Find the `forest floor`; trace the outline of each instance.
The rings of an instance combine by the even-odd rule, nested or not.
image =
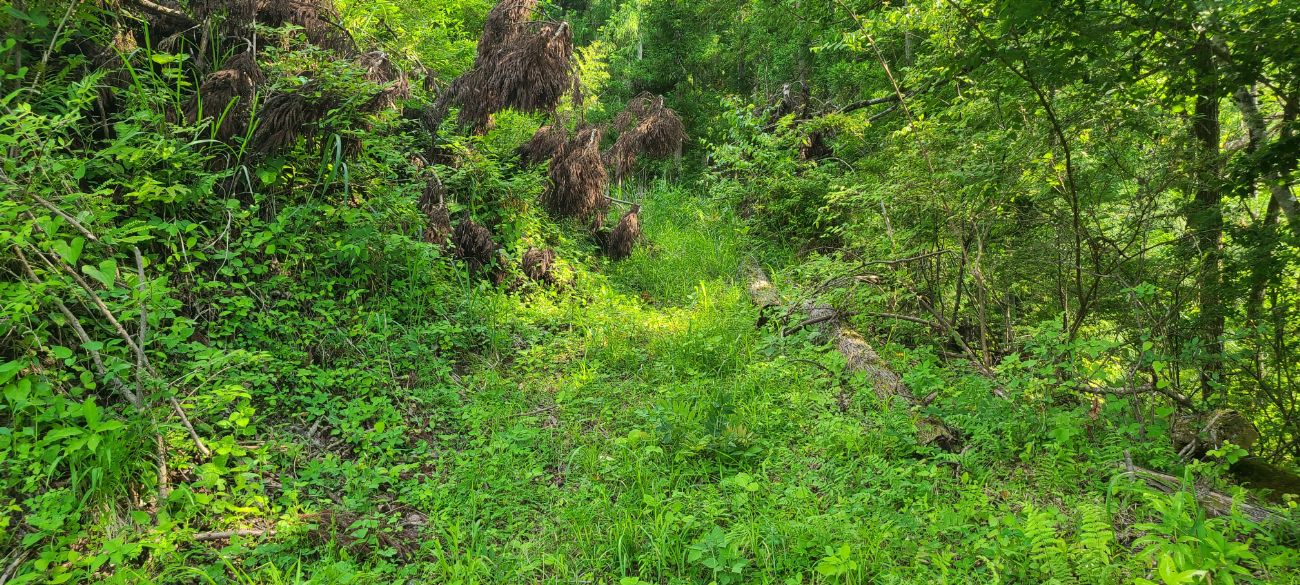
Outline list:
[[[1052,533],[1059,521],[1072,546],[1110,550],[1109,532],[1087,525],[1104,516],[1105,485],[1084,466],[1027,465],[990,459],[1012,455],[999,444],[954,455],[917,445],[910,422],[917,415],[902,405],[880,403],[866,381],[841,375],[842,362],[813,331],[785,337],[759,328],[740,270],[750,248],[745,231],[731,213],[681,190],[659,189],[649,193],[643,214],[647,246],[627,261],[577,269],[574,283],[561,293],[500,296],[498,314],[511,315],[517,353],[477,364],[460,381],[462,402],[445,421],[440,448],[423,461],[415,484],[395,487],[405,506],[418,510],[437,537],[410,556],[436,559],[432,582],[603,582],[620,575],[623,583],[795,583],[833,578],[839,582],[909,581],[920,578],[995,579],[1008,563],[1030,563],[1009,558],[998,521],[1026,491],[1066,510],[1033,517]],[[949,392],[930,409],[961,422],[975,404],[1012,435],[1017,423],[1047,425],[1043,418],[1012,416],[1012,404],[991,400],[987,383],[970,375],[943,382],[933,363],[915,363],[905,377],[911,383],[948,384]]]

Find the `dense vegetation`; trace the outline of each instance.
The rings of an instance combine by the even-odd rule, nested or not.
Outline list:
[[[1300,208],[1295,189],[1300,148],[1300,6],[1295,1],[949,0],[929,4],[864,0],[124,0],[109,2],[6,0],[0,88],[0,387],[0,583],[1159,583],[1300,583]]]

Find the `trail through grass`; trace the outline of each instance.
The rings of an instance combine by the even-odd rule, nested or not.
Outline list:
[[[742,230],[729,212],[676,190],[653,191],[644,207],[648,244],[627,261],[579,271],[576,284],[566,291],[504,297],[519,352],[502,363],[484,365],[463,380],[463,404],[454,417],[455,450],[442,453],[416,507],[436,510],[438,582],[597,582],[716,583],[869,582],[884,574],[903,580],[954,571],[989,575],[998,532],[969,530],[1008,509],[1003,496],[1032,480],[1031,474],[981,465],[980,455],[942,455],[919,448],[911,435],[910,412],[898,405],[879,404],[865,382],[828,375],[840,365],[806,335],[783,339],[760,330],[738,274],[746,245]],[[986,395],[988,388],[967,380],[954,385],[953,394]],[[989,414],[1007,413],[1008,405],[989,403]],[[1005,432],[1017,430],[1004,416]]]

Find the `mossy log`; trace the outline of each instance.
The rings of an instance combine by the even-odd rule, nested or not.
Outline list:
[[[1259,438],[1259,434],[1251,421],[1239,412],[1228,409],[1216,409],[1212,411],[1182,414],[1174,419],[1171,431],[1174,448],[1184,456],[1203,458],[1209,451],[1221,448],[1228,442],[1250,451]]]
[[[1265,499],[1275,502],[1282,502],[1284,496],[1288,494],[1300,496],[1300,476],[1291,470],[1271,463],[1259,457],[1246,457],[1231,465],[1228,472],[1242,485],[1253,490],[1261,490]]]
[[[1229,409],[1216,409],[1211,411],[1181,414],[1174,419],[1171,431],[1173,446],[1183,457],[1205,459],[1211,451],[1222,448],[1225,444],[1230,443],[1250,452],[1260,438],[1260,434],[1250,419],[1239,412]],[[1259,457],[1246,457],[1232,464],[1228,470],[1233,478],[1246,487],[1264,492],[1263,496],[1271,501],[1280,502],[1285,494],[1300,494],[1300,476],[1291,470],[1271,463]]]
[[[1234,508],[1257,523],[1266,524],[1287,523],[1287,519],[1281,515],[1266,508],[1244,502],[1236,501],[1229,495],[1199,486],[1192,486],[1195,499],[1209,517],[1229,516]],[[1127,470],[1123,475],[1142,482],[1152,489],[1168,494],[1186,490],[1187,486],[1182,480],[1174,476],[1129,464]]]
[[[845,371],[852,374],[862,373],[875,394],[882,402],[900,399],[914,407],[923,405],[927,401],[917,399],[896,372],[892,370],[862,336],[840,320],[835,310],[824,305],[809,304],[808,308],[809,318],[805,323],[814,324],[830,337],[833,346],[845,359]],[[961,432],[934,416],[918,416],[914,421],[918,444],[933,445],[950,452],[960,451],[963,447]],[[744,269],[752,302],[761,310],[760,327],[772,309],[780,307],[780,295],[762,268],[751,262]]]

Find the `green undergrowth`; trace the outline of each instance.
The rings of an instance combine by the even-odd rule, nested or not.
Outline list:
[[[387,329],[379,316],[354,324],[350,336],[358,339],[353,367],[332,370],[356,384],[348,397],[325,398],[297,424],[277,423],[281,430],[303,429],[319,419],[327,440],[278,431],[255,452],[266,502],[278,532],[274,538],[238,539],[223,550],[192,549],[176,558],[218,580],[241,573],[251,582],[389,582],[392,578],[441,583],[879,583],[900,582],[1114,583],[1170,572],[1174,562],[1201,564],[1224,576],[1286,583],[1297,553],[1241,516],[1207,520],[1185,493],[1171,498],[1112,481],[1127,450],[1141,461],[1170,461],[1172,454],[1135,445],[1120,403],[1107,404],[1098,418],[1084,407],[1061,407],[1028,390],[1015,402],[994,398],[988,380],[943,366],[926,352],[888,346],[883,352],[918,394],[940,390],[940,398],[920,412],[879,400],[864,379],[844,374],[842,361],[813,332],[784,337],[754,326],[756,316],[738,274],[746,237],[734,216],[684,189],[658,185],[644,198],[648,243],[622,264],[601,260],[577,237],[560,248],[574,277],[564,288],[505,291],[479,288],[470,296],[494,346],[465,371],[436,370],[416,347],[403,351],[400,341],[429,332]],[[966,449],[953,454],[918,444],[911,422],[922,415],[937,415],[967,432]],[[1212,480],[1222,469],[1189,470]],[[1159,437],[1160,424],[1144,430]]]
[[[79,59],[55,59],[42,81],[14,75],[27,88],[0,99],[5,197],[0,198],[0,299],[6,345],[0,363],[0,583],[718,583],[1296,583],[1295,502],[1285,502],[1277,523],[1258,524],[1240,511],[1211,519],[1188,490],[1167,495],[1133,484],[1122,474],[1126,460],[1242,497],[1224,478],[1231,445],[1206,461],[1181,462],[1169,446],[1172,411],[1117,398],[1082,400],[1060,368],[1063,353],[1098,353],[1097,343],[1039,334],[1000,362],[995,380],[940,358],[942,347],[900,343],[866,314],[851,318],[925,406],[879,398],[864,375],[853,374],[816,328],[782,332],[779,318],[760,328],[740,268],[751,259],[767,267],[792,304],[825,277],[854,268],[846,259],[806,255],[808,241],[775,242],[782,225],[810,229],[822,221],[806,208],[830,201],[815,179],[790,187],[773,175],[771,196],[754,197],[741,182],[690,171],[676,181],[631,181],[615,194],[643,204],[644,239],[628,260],[609,261],[574,220],[555,221],[537,209],[545,170],[520,168],[512,153],[542,120],[505,111],[485,136],[459,136],[449,124],[436,143],[451,165],[418,159],[435,139],[400,110],[358,108],[380,89],[356,68],[269,31],[268,87],[329,92],[342,104],[280,149],[260,154],[211,140],[209,121],[187,126],[178,115],[191,83],[176,57],[146,48],[124,60],[112,90],[101,72],[83,78]],[[495,285],[423,238],[419,196],[434,175],[446,186],[451,215],[485,224],[513,266],[530,246],[557,251],[557,285],[529,284],[514,267]],[[947,452],[917,437],[915,422],[936,417],[961,431],[959,450]],[[418,89],[412,105],[430,105],[432,92]],[[298,68],[323,73],[308,87]]]

